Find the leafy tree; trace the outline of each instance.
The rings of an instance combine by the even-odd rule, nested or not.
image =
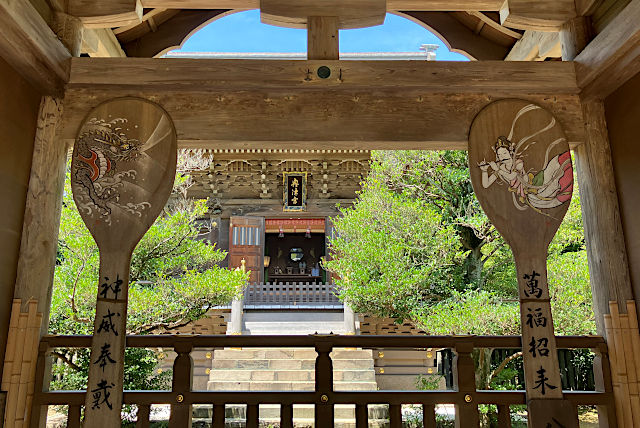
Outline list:
[[[218,265],[227,255],[204,239],[197,222],[206,212],[206,201],[188,200],[185,195],[189,182],[189,176],[178,174],[171,201],[137,246],[132,256],[127,323],[127,334],[144,334],[182,326],[203,316],[211,307],[229,302],[241,289],[247,278],[243,273],[222,268]],[[50,334],[92,334],[95,311],[99,263],[98,249],[92,237],[84,225],[73,201],[69,176],[67,176],[63,204],[59,237],[58,260],[55,272],[49,330]],[[166,382],[166,376],[151,375],[157,361],[151,351],[127,349],[125,378],[132,389],[154,389]],[[58,350],[55,355],[65,363],[57,372],[57,386],[61,388],[78,388],[86,386],[86,370],[88,366],[88,352]]]
[[[338,236],[330,241],[334,259],[325,262],[326,267],[337,274],[340,296],[357,311],[379,316],[408,319],[430,334],[473,334],[496,335],[520,334],[517,280],[511,251],[484,214],[472,190],[466,152],[436,152],[398,151],[374,153],[370,175],[365,180],[357,201],[352,207],[341,210],[342,216],[333,221]],[[579,197],[576,189],[569,211],[549,249],[548,270],[556,334],[593,334],[595,329]],[[491,361],[492,349],[474,350],[477,386],[481,389],[498,389],[522,387],[506,381],[513,378],[521,353],[516,351],[497,363]]]

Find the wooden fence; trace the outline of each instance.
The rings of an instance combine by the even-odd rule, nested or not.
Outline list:
[[[244,308],[249,309],[256,308],[301,309],[305,308],[322,309],[332,308],[341,309],[342,304],[336,295],[336,289],[334,284],[324,283],[316,284],[318,283],[285,282],[287,283],[256,283],[248,285],[244,292]]]
[[[510,406],[526,404],[525,391],[476,391],[474,363],[470,353],[476,348],[521,348],[520,336],[319,336],[131,336],[127,337],[127,346],[141,348],[173,348],[177,354],[173,367],[172,391],[127,391],[124,395],[124,403],[138,405],[136,428],[150,427],[149,415],[151,404],[171,404],[170,428],[180,428],[191,426],[192,404],[213,404],[212,428],[225,428],[225,404],[247,404],[246,428],[258,428],[260,404],[281,404],[280,428],[293,428],[293,404],[313,404],[315,408],[315,427],[331,427],[334,422],[334,405],[339,404],[355,404],[356,428],[368,427],[367,405],[372,404],[389,404],[390,428],[402,428],[402,404],[422,404],[425,428],[436,428],[435,406],[439,404],[451,404],[455,406],[456,426],[479,427],[478,404],[493,404],[497,406],[499,427],[511,427]],[[254,348],[289,347],[314,348],[317,353],[315,368],[315,390],[311,392],[294,391],[290,392],[225,392],[193,391],[192,386],[192,366],[191,351],[195,348],[222,348],[226,347],[247,347]],[[330,355],[332,348],[358,347],[366,349],[393,348],[449,348],[456,354],[453,363],[454,381],[453,390],[439,391],[334,391],[332,361]],[[81,407],[84,403],[85,391],[46,391],[47,354],[55,348],[88,348],[91,343],[91,336],[45,336],[40,342],[36,378],[36,390],[32,409],[31,428],[37,428],[46,416],[46,405],[69,405],[68,428],[80,428]],[[574,404],[577,419],[577,405],[597,405],[602,426],[617,427],[614,408],[608,352],[604,338],[592,336],[568,337],[560,336],[556,338],[559,349],[591,349],[595,354],[596,391],[565,391],[565,398]]]

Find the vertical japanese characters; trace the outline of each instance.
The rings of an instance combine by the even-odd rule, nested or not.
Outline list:
[[[134,248],[164,207],[170,193],[175,176],[176,154],[176,133],[171,120],[161,107],[148,101],[134,98],[120,98],[103,103],[92,111],[81,128],[74,147],[71,171],[73,196],[83,219],[96,241],[100,252],[100,267],[97,291],[96,310],[91,351],[88,385],[85,401],[85,426],[100,428],[120,426],[120,413],[122,405],[129,273],[131,257]]]

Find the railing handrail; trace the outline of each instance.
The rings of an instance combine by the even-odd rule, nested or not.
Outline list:
[[[386,348],[455,348],[458,343],[472,343],[475,348],[522,348],[521,336],[496,336],[474,335],[465,336],[433,335],[423,335],[401,336],[377,335],[356,336],[350,335],[254,335],[248,336],[226,335],[196,335],[182,334],[178,335],[127,335],[126,347],[141,348],[173,347],[177,341],[189,341],[194,348],[215,347],[313,347],[319,342],[330,343],[332,347]],[[572,349],[577,348],[606,350],[606,340],[600,336],[556,336],[558,349]],[[91,346],[91,335],[44,335],[40,343],[50,348],[87,348]]]
[[[212,427],[219,428],[225,427],[225,404],[247,404],[246,427],[259,427],[259,404],[281,404],[281,420],[284,427],[293,428],[293,404],[314,404],[316,426],[331,426],[334,419],[334,404],[355,404],[356,427],[367,427],[367,404],[388,404],[390,427],[402,428],[402,404],[422,404],[424,420],[435,426],[435,406],[439,404],[454,404],[457,426],[474,427],[479,425],[478,404],[497,404],[499,426],[511,427],[509,405],[526,404],[526,391],[495,391],[477,390],[472,352],[476,348],[521,348],[521,336],[362,336],[340,335],[276,336],[205,335],[150,335],[146,336],[127,336],[127,346],[141,348],[173,348],[177,355],[173,364],[172,390],[168,391],[125,391],[123,403],[138,405],[137,427],[149,427],[151,404],[171,404],[169,427],[174,428],[189,426],[193,404],[213,404]],[[192,389],[193,365],[191,354],[194,348],[226,348],[252,348],[299,347],[314,348],[317,354],[315,364],[314,391],[201,391]],[[332,360],[330,354],[333,349],[354,347],[367,349],[394,348],[451,348],[455,354],[453,364],[454,390],[426,391],[334,391]],[[47,405],[69,405],[68,422],[69,428],[80,428],[81,409],[86,395],[86,391],[48,391],[45,373],[46,355],[52,348],[78,348],[91,346],[91,336],[49,336],[42,337],[39,348],[35,390],[30,423],[31,428],[38,428]],[[604,338],[597,336],[557,336],[558,348],[592,348],[596,354],[594,365],[598,366],[596,383],[598,391],[565,391],[564,398],[575,405],[596,405],[610,426],[617,426],[607,346]]]

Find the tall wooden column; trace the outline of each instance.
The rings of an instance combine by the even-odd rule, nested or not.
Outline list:
[[[596,324],[600,334],[606,335],[603,316],[609,313],[610,302],[617,302],[622,312],[626,312],[626,302],[633,299],[628,262],[613,169],[609,139],[603,104],[601,100],[583,102],[582,106],[586,141],[574,150],[584,224]],[[592,34],[589,17],[578,17],[566,23],[560,32],[563,60],[572,61],[590,41]]]
[[[62,100],[47,96],[42,99],[39,115],[26,203],[20,251],[14,295],[14,299],[20,299],[23,303],[23,311],[26,311],[26,301],[33,300],[38,301],[38,312],[45,314],[44,326],[48,317],[55,264],[66,163],[69,146],[56,137],[60,128],[62,112]]]
[[[585,126],[585,142],[574,150],[577,168],[594,308],[598,332],[607,337],[611,367],[611,373],[618,426],[628,428],[640,425],[640,365],[636,360],[640,344],[637,312],[631,284],[628,260],[621,219],[603,100],[590,100],[582,102],[582,109]],[[562,28],[561,35],[563,60],[569,61],[574,59],[588,43],[592,35],[588,17],[578,17],[566,23]],[[603,413],[600,426],[608,426],[607,415]]]

